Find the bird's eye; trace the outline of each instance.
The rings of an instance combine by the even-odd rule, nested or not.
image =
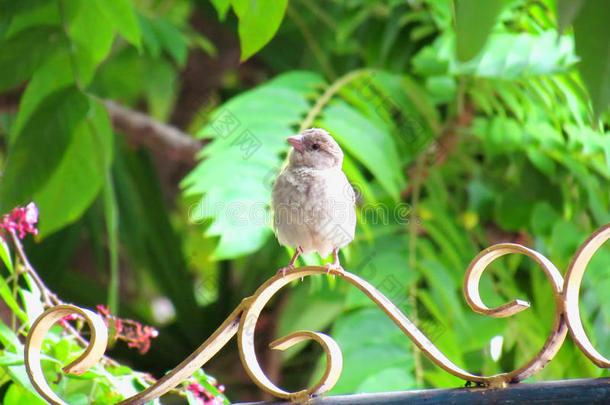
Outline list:
[[[316,143],[315,143],[311,146],[312,150],[314,150],[315,151],[320,149],[320,146]]]

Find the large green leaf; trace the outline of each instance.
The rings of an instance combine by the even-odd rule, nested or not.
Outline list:
[[[576,51],[582,60],[578,66],[583,80],[588,90],[596,117],[606,111],[610,102],[610,39],[610,23],[610,8],[605,0],[587,0],[574,22],[574,28],[576,47]]]
[[[0,200],[5,210],[11,207],[31,201],[34,195],[49,179],[62,161],[75,133],[75,129],[81,123],[89,108],[89,102],[86,96],[76,89],[71,87],[52,93],[42,102],[36,108],[19,133],[15,134],[7,157],[5,169],[1,183]]]
[[[0,15],[3,16],[10,17],[17,13],[22,12],[26,10],[32,9],[44,4],[53,1],[51,0],[22,0],[18,1],[8,0],[0,0]]]
[[[45,405],[48,403],[40,397],[36,395],[31,387],[32,391],[29,391],[25,388],[17,384],[11,384],[6,393],[3,400],[3,405]]]
[[[39,103],[44,100],[52,93],[68,87],[75,84],[77,77],[81,85],[87,85],[92,78],[95,68],[89,54],[85,52],[79,52],[83,49],[77,45],[73,50],[63,49],[57,52],[38,68],[30,81],[20,101],[17,117],[13,129],[14,134],[18,134],[31,117]]]
[[[349,313],[337,320],[332,330],[332,336],[340,346],[343,354],[343,371],[337,385],[331,390],[331,394],[339,394],[359,392],[365,389],[378,392],[400,387],[404,389],[415,388],[415,382],[413,376],[413,360],[412,347],[409,340],[402,332],[379,308],[369,307]],[[372,379],[381,373],[393,377],[386,380],[377,380],[374,385]],[[396,368],[403,369],[405,373],[395,373]]]
[[[279,320],[277,337],[285,336],[296,330],[325,330],[336,318],[345,309],[344,296],[338,293],[337,289],[332,289],[328,283],[322,283],[322,286],[312,291],[313,281],[308,278],[305,285],[299,285],[297,289],[292,290],[286,304],[283,309]],[[306,345],[301,344],[283,353],[285,359],[293,356]]]
[[[28,79],[39,65],[60,46],[65,44],[65,38],[59,26],[35,26],[21,31],[6,39],[0,43],[0,91],[5,90],[23,82]]]
[[[294,134],[295,128],[311,106],[306,96],[322,83],[320,76],[307,72],[292,72],[283,75],[253,90],[231,99],[212,114],[210,122],[198,132],[198,137],[213,139],[201,153],[202,161],[181,183],[186,195],[204,195],[197,206],[192,211],[192,221],[199,221],[205,218],[215,218],[212,224],[207,230],[207,236],[221,236],[215,254],[216,258],[227,258],[239,256],[256,250],[272,235],[268,220],[268,205],[271,199],[271,182],[279,171],[282,162],[279,155],[290,147],[285,141],[286,137]]]
[[[542,75],[566,70],[576,62],[573,41],[568,37],[562,37],[558,40],[554,31],[548,31],[538,35],[523,33],[519,34],[505,33],[491,34],[487,46],[473,59],[463,64],[456,60],[450,63],[450,72],[458,74],[473,74],[483,77],[495,77],[510,79],[527,76]]]
[[[71,142],[67,147],[61,162],[46,183],[35,191],[33,199],[38,205],[41,218],[39,226],[40,234],[45,236],[78,219],[91,204],[100,191],[111,162],[113,134],[105,107],[98,100],[90,99],[89,110],[85,119],[75,128]]]
[[[31,5],[32,7],[25,8],[7,20],[8,24],[5,34],[7,38],[30,28],[34,28],[40,26],[60,26],[62,21],[56,1],[47,1]],[[28,0],[27,0],[22,3],[28,3]]]
[[[436,75],[442,73],[448,73],[456,75],[466,74],[490,78],[513,79],[549,74],[568,71],[578,60],[574,52],[574,41],[572,37],[564,36],[558,39],[556,31],[549,30],[537,34],[504,32],[491,34],[486,45],[474,58],[465,62],[460,61],[455,55],[452,35],[445,34],[437,38],[433,45],[423,48],[415,57],[413,62],[417,71],[425,75]]]
[[[469,60],[476,56],[485,44],[490,33],[503,6],[504,0],[458,0],[456,6],[456,47],[458,60],[465,61]]]
[[[35,200],[41,213],[40,231],[42,235],[47,235],[80,217],[99,192],[105,173],[110,165],[112,133],[106,111],[99,101],[89,99],[73,87],[69,87],[74,81],[70,56],[62,53],[53,58],[36,73],[22,99],[7,162],[7,169],[2,181],[2,202],[8,206],[22,204],[29,200]]]
[[[92,0],[93,3],[96,3],[97,7],[101,12],[111,23],[114,27],[123,37],[136,46],[139,47],[141,42],[141,33],[137,18],[131,2],[130,0],[115,0],[111,1],[103,0]]]
[[[374,175],[377,180],[382,186],[394,199],[398,200],[401,188],[404,184],[396,148],[392,137],[368,120],[355,109],[342,101],[338,101],[325,109],[321,125],[332,133],[346,150],[364,164]]]
[[[186,61],[188,49],[187,45],[187,41],[185,37],[177,27],[164,18],[159,18],[151,21],[152,26],[161,46],[170,54],[179,65],[183,65]]]
[[[223,21],[226,17],[228,11],[231,5],[231,1],[229,0],[211,0],[212,5],[214,6],[218,14],[220,20]]]
[[[241,61],[245,61],[270,41],[280,26],[287,6],[288,0],[232,0],[232,6],[239,20],[238,26],[241,48]],[[217,7],[220,13],[223,9],[219,2]]]
[[[93,61],[97,64],[104,59],[110,51],[114,38],[114,30],[110,20],[100,7],[100,4],[94,1],[86,0],[73,0],[63,3],[66,9],[66,13],[69,17],[68,26],[68,32],[72,40],[78,43],[81,47],[86,48],[89,52]]]

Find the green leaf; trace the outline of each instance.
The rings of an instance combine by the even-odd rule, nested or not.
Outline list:
[[[552,231],[554,224],[558,223],[562,219],[560,217],[549,203],[545,201],[536,203],[532,214],[531,221],[531,225],[534,232],[539,235],[550,235]]]
[[[220,21],[224,21],[231,4],[231,0],[211,0],[212,5],[214,6],[218,14],[219,18]]]
[[[142,39],[142,43],[145,49],[149,52],[152,57],[158,58],[160,54],[161,49],[161,45],[154,28],[151,19],[147,16],[138,13],[137,16],[141,32]]]
[[[10,17],[15,14],[19,13],[36,8],[51,2],[53,0],[22,0],[18,1],[8,0],[0,0],[0,15]]]
[[[159,120],[165,122],[169,117],[173,110],[177,97],[177,87],[179,83],[176,70],[168,60],[164,59],[160,59],[149,67],[147,74],[148,78],[145,91],[150,115]]]
[[[137,17],[130,0],[114,0],[110,1],[104,0],[92,0],[101,12],[111,23],[118,32],[127,40],[137,47],[140,47],[141,41],[141,33]]]
[[[112,25],[107,17],[101,9],[98,2],[87,0],[73,0],[62,3],[66,10],[66,15],[68,15],[68,31],[71,38],[81,46],[88,50],[94,63],[99,63],[109,54],[114,38],[114,30]]]
[[[34,3],[29,7],[21,10],[11,18],[8,18],[8,26],[5,33],[6,37],[10,37],[27,29],[39,26],[61,26],[61,19],[57,2],[53,1],[49,1],[37,3],[27,0],[23,2],[14,2],[17,3]],[[0,11],[0,15],[3,15]]]
[[[42,399],[33,393],[27,390],[23,387],[17,384],[11,384],[6,393],[3,401],[3,405],[47,405],[47,402]]]
[[[495,211],[496,219],[498,223],[503,229],[510,230],[520,230],[526,228],[529,223],[532,212],[534,208],[531,202],[523,197],[519,192],[513,191],[509,191],[501,194],[496,204]]]
[[[292,291],[282,312],[278,325],[277,336],[285,336],[296,330],[325,330],[337,317],[344,310],[344,297],[335,290],[331,290],[328,283],[323,283],[321,288],[311,291],[311,279],[308,279],[306,285],[300,284],[297,288]],[[306,346],[304,344],[291,348],[283,354],[284,359],[289,358],[297,354],[299,350]]]
[[[32,200],[33,196],[49,179],[62,160],[69,144],[72,140],[75,129],[83,119],[88,109],[88,100],[83,94],[74,88],[67,88],[53,93],[38,105],[19,133],[15,134],[13,143],[9,149],[0,192],[0,200],[4,208],[20,205]],[[65,183],[59,188],[63,191],[66,187]]]
[[[391,135],[377,127],[370,121],[349,105],[341,101],[337,101],[325,109],[321,125],[335,137],[344,149],[354,156],[373,173],[376,179],[394,200],[398,200],[401,189],[405,183],[403,178],[395,143]]]
[[[10,249],[8,244],[5,239],[0,237],[0,258],[4,264],[11,274],[14,272],[13,264],[10,252]]]
[[[41,219],[39,226],[40,233],[43,237],[78,219],[91,204],[100,191],[112,159],[112,149],[113,135],[108,115],[102,103],[90,98],[89,111],[86,118],[75,129],[71,140],[59,165],[45,184],[36,191],[33,198],[38,205]]]
[[[7,325],[0,321],[0,342],[5,350],[9,348],[15,352],[18,352],[22,345],[14,331],[11,330]]]
[[[530,147],[526,149],[527,155],[530,160],[539,170],[545,174],[550,178],[553,178],[556,170],[556,165],[555,161],[544,152],[536,147]]]
[[[504,0],[458,0],[456,6],[456,47],[458,60],[463,61],[467,61],[475,57],[484,46],[490,33],[503,6]]]
[[[196,46],[208,54],[212,57],[216,57],[218,52],[211,40],[197,32],[191,32],[190,35],[190,40],[191,44]]]
[[[17,315],[21,322],[27,322],[27,315],[22,309],[16,299],[11,288],[10,284],[6,282],[4,278],[0,277],[0,296],[4,301],[6,305],[10,308],[13,313]],[[0,241],[0,244],[4,245],[6,243],[4,241]],[[10,264],[10,259],[4,263]],[[11,267],[9,272],[13,273],[13,269]],[[4,249],[0,248],[0,254]],[[6,347],[6,343],[3,343]]]
[[[24,30],[0,42],[0,81],[0,91],[6,90],[27,80],[41,63],[60,46],[65,45],[65,37],[58,26],[36,26]]]
[[[582,60],[578,66],[583,80],[588,90],[593,106],[595,117],[599,116],[606,111],[610,102],[610,39],[610,23],[610,8],[605,0],[587,0],[574,22],[574,28],[576,51]]]
[[[270,41],[279,28],[286,10],[288,0],[231,0],[233,9],[238,17],[238,30],[241,47],[241,54],[240,61],[244,61],[257,52]]]
[[[159,18],[151,21],[152,25],[159,41],[164,50],[166,50],[179,65],[183,65],[186,61],[188,49],[187,40],[180,30],[166,19],[164,18]]]
[[[68,50],[62,50],[51,57],[41,66],[36,71],[29,83],[20,101],[17,118],[13,129],[14,133],[18,134],[31,117],[39,103],[49,96],[53,92],[66,88],[75,83],[77,76],[81,84],[87,84],[92,78],[94,71],[93,63],[87,54],[80,53],[78,46],[71,55]],[[75,59],[76,66],[72,64]],[[76,67],[76,72],[72,69]]]
[[[344,365],[341,379],[331,391],[332,394],[337,394],[358,392],[360,386],[364,386],[374,391],[382,391],[394,388],[400,383],[403,389],[415,388],[415,383],[412,376],[413,364],[412,346],[398,327],[376,307],[369,307],[346,314],[335,323],[332,331],[332,335],[342,349]],[[372,386],[368,381],[381,373],[393,373],[387,370],[399,368],[406,371],[402,376],[394,375],[402,381],[396,381],[396,379],[379,381],[379,385]],[[315,381],[316,376],[311,379]]]
[[[356,392],[373,392],[396,391],[402,391],[406,389],[405,387],[411,387],[415,388],[417,385],[413,374],[401,367],[390,367],[369,376],[363,380],[355,391]]]
[[[450,72],[454,74],[472,74],[482,77],[496,77],[506,79],[513,79],[526,76],[543,75],[566,70],[574,64],[577,60],[574,54],[574,45],[571,37],[561,37],[558,41],[556,31],[547,31],[537,35],[522,33],[518,34],[508,33],[499,33],[490,35],[488,42],[484,49],[468,62],[461,62],[456,59],[450,59]]]

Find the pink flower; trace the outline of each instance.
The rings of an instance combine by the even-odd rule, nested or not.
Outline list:
[[[34,202],[30,202],[25,208],[25,221],[32,226],[38,222],[39,212],[37,207],[35,203]]]
[[[19,239],[23,239],[28,232],[35,235],[39,232],[35,227],[35,225],[38,221],[38,208],[34,202],[30,202],[26,207],[15,207],[10,214],[3,215],[0,221],[0,229],[5,229],[10,232],[13,231],[18,232]]]
[[[216,397],[211,393],[201,384],[197,382],[192,382],[185,388],[189,391],[198,399],[202,402],[203,405],[220,405],[224,402],[220,396]],[[224,386],[222,391],[219,389],[220,393],[224,391]],[[212,382],[213,385],[216,385],[215,382]]]
[[[69,322],[72,321],[76,320],[79,318],[77,314],[71,314],[62,318],[58,323],[59,324],[65,329],[69,328],[70,326]]]
[[[97,305],[96,307],[98,311],[99,312],[106,317],[110,316],[110,312],[109,308],[103,305]]]
[[[145,354],[150,349],[151,343],[150,339],[158,337],[159,333],[156,329],[150,326],[143,325],[139,322],[133,320],[120,318],[111,314],[109,308],[103,305],[97,305],[97,309],[104,319],[106,325],[112,332],[110,337],[111,341],[122,340],[126,342],[129,348],[137,348],[141,354]]]

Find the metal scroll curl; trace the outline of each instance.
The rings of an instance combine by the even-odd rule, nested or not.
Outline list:
[[[564,289],[565,298],[564,300],[566,320],[571,334],[573,338],[579,347],[585,354],[592,361],[599,367],[606,368],[610,368],[610,359],[606,358],[595,349],[584,330],[579,310],[579,292],[584,273],[589,262],[595,253],[604,243],[610,239],[610,224],[607,224],[594,232],[579,248],[573,257],[568,267],[565,280]]]
[[[240,356],[244,367],[251,378],[258,386],[277,397],[299,403],[328,392],[339,379],[342,367],[342,355],[338,344],[327,334],[308,331],[297,331],[270,344],[271,349],[284,350],[301,341],[309,339],[319,343],[326,354],[326,370],[319,382],[310,388],[295,392],[284,391],[269,380],[261,368],[254,349],[254,331],[260,312],[277,291],[294,280],[317,274],[330,274],[345,280],[359,289],[375,302],[430,360],[448,372],[463,379],[491,387],[502,387],[509,383],[522,381],[539,371],[553,358],[563,343],[569,329],[576,343],[591,360],[600,367],[610,367],[610,361],[595,349],[584,331],[579,313],[578,302],[579,288],[587,265],[594,254],[610,237],[610,223],[595,232],[577,251],[567,271],[565,282],[554,264],[540,253],[517,244],[498,244],[485,249],[475,257],[467,269],[464,281],[464,292],[467,302],[475,312],[496,317],[507,317],[529,308],[529,303],[518,299],[495,308],[488,308],[481,299],[479,292],[479,281],[487,266],[501,256],[508,254],[524,254],[540,265],[551,285],[555,299],[555,315],[553,325],[545,344],[533,359],[516,370],[491,376],[480,376],[462,369],[445,356],[390,300],[366,280],[344,270],[328,270],[324,267],[302,267],[288,271],[285,276],[276,275],[264,283],[252,296],[245,299],[212,335],[174,369],[145,390],[119,403],[123,405],[143,404],[161,396],[184,381],[209,360],[237,334]],[[67,405],[52,390],[45,378],[40,361],[43,340],[50,327],[65,316],[76,313],[85,318],[92,332],[89,344],[82,355],[63,370],[68,373],[81,374],[102,358],[107,342],[107,330],[102,319],[91,311],[71,305],[59,305],[49,309],[38,318],[29,332],[25,349],[26,370],[34,387],[49,403]]]

